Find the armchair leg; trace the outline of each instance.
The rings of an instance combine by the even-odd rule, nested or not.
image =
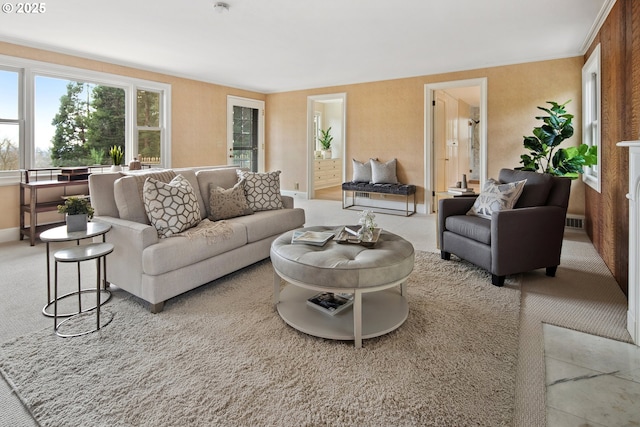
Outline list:
[[[507,276],[499,276],[492,274],[492,284],[496,286],[501,287],[504,285],[505,277]]]
[[[550,277],[555,277],[556,272],[557,270],[557,266],[552,266],[554,267],[547,267],[546,270],[546,275]]]
[[[445,251],[441,251],[441,259],[449,261],[451,258],[451,253]]]

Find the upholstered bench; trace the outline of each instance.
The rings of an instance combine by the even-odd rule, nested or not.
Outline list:
[[[398,183],[394,184],[387,183],[381,184],[376,184],[364,182],[344,182],[342,185],[343,198],[342,196],[342,208],[346,209],[357,206],[374,208],[378,211],[384,213],[387,211],[404,213],[404,216],[410,216],[416,212],[416,186],[411,184],[402,184]],[[379,208],[361,203],[362,200],[368,198],[371,193],[387,194],[405,197],[405,209]],[[409,199],[412,195],[413,203],[413,210],[409,211]],[[347,204],[348,192],[351,196],[351,204]]]

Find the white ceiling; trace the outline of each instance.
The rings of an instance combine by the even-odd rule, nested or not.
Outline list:
[[[58,0],[45,3],[46,11],[40,14],[0,13],[0,41],[22,44],[265,93],[383,80],[583,55],[593,32],[616,0],[316,0],[226,0],[230,7],[228,13],[220,14],[215,11],[211,0]]]

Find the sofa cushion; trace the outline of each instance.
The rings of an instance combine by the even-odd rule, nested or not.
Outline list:
[[[479,242],[490,246],[491,240],[491,220],[477,216],[455,215],[446,218],[445,225],[446,230]]]
[[[276,236],[295,228],[301,227],[305,221],[305,214],[303,209],[283,209],[257,212],[253,215],[234,218],[226,221],[236,224],[243,224],[246,228],[247,242],[250,243],[258,241],[271,236]]]
[[[502,169],[499,174],[499,182],[504,183],[526,180],[526,183],[520,196],[514,208],[520,208],[546,205],[550,192],[553,186],[553,176],[549,174],[545,174],[534,172],[506,169]]]
[[[166,239],[161,239],[158,243],[145,248],[142,254],[142,266],[144,274],[153,275],[159,275],[206,260],[215,256],[243,246],[247,243],[245,228],[242,224],[229,224],[234,230],[228,238],[217,240],[214,244],[210,244],[205,236],[191,239],[181,236],[176,236]],[[202,283],[207,282],[206,278],[202,278]]]
[[[225,189],[212,183],[210,184],[209,199],[209,219],[215,221],[247,215],[253,214],[253,210],[249,206],[247,202],[244,187],[245,181],[243,178],[231,188]]]
[[[371,183],[376,184],[383,184],[387,183],[392,184],[398,183],[396,171],[397,165],[397,161],[395,158],[385,163],[383,163],[373,159],[370,160],[371,164],[372,172],[372,178]]]
[[[472,207],[467,213],[467,215],[475,215],[484,218],[491,219],[491,213],[499,211],[513,209],[513,208],[522,192],[526,180],[502,184],[490,177],[486,182],[480,194],[476,199]]]
[[[237,171],[237,167],[230,167],[226,168],[217,168],[200,170],[196,171],[196,175],[198,182],[198,187],[205,200],[205,212],[202,214],[207,217],[211,217],[210,206],[210,186],[212,185],[226,189],[232,188],[238,181]]]
[[[159,237],[165,238],[186,230],[198,224],[201,220],[201,216],[198,201],[194,190],[188,180],[181,175],[177,175],[169,184],[150,177],[145,180],[143,188],[144,207],[151,223],[156,229]]]
[[[245,179],[245,192],[249,206],[254,212],[278,209],[282,209],[283,207],[280,191],[280,182],[279,178],[281,171],[276,171],[265,173],[259,173],[241,170],[237,170],[238,179]]]
[[[150,177],[163,182],[170,182],[176,175],[174,171],[170,170],[163,170],[161,171],[154,171],[131,174],[118,179],[114,182],[114,197],[120,218],[127,220],[145,224],[150,224],[143,202],[143,186],[146,178]]]

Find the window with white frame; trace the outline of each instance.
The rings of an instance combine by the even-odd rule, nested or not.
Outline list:
[[[0,103],[0,171],[15,170],[19,168],[20,164],[20,144],[22,132],[22,121],[20,104],[21,74],[19,70],[6,67],[0,67]]]
[[[125,163],[138,157],[144,163],[170,167],[170,134],[167,130],[170,120],[170,85],[17,58],[0,56],[0,89],[3,95],[0,99],[0,171],[14,171],[26,168],[110,165],[108,153],[111,146],[120,146],[125,153]]]
[[[601,128],[600,124],[601,114],[601,74],[600,45],[597,45],[582,69],[583,121],[582,137],[585,144],[596,147],[598,155],[598,164],[584,168],[583,179],[585,183],[599,192],[601,191],[601,182],[600,175],[602,156],[601,147]]]

